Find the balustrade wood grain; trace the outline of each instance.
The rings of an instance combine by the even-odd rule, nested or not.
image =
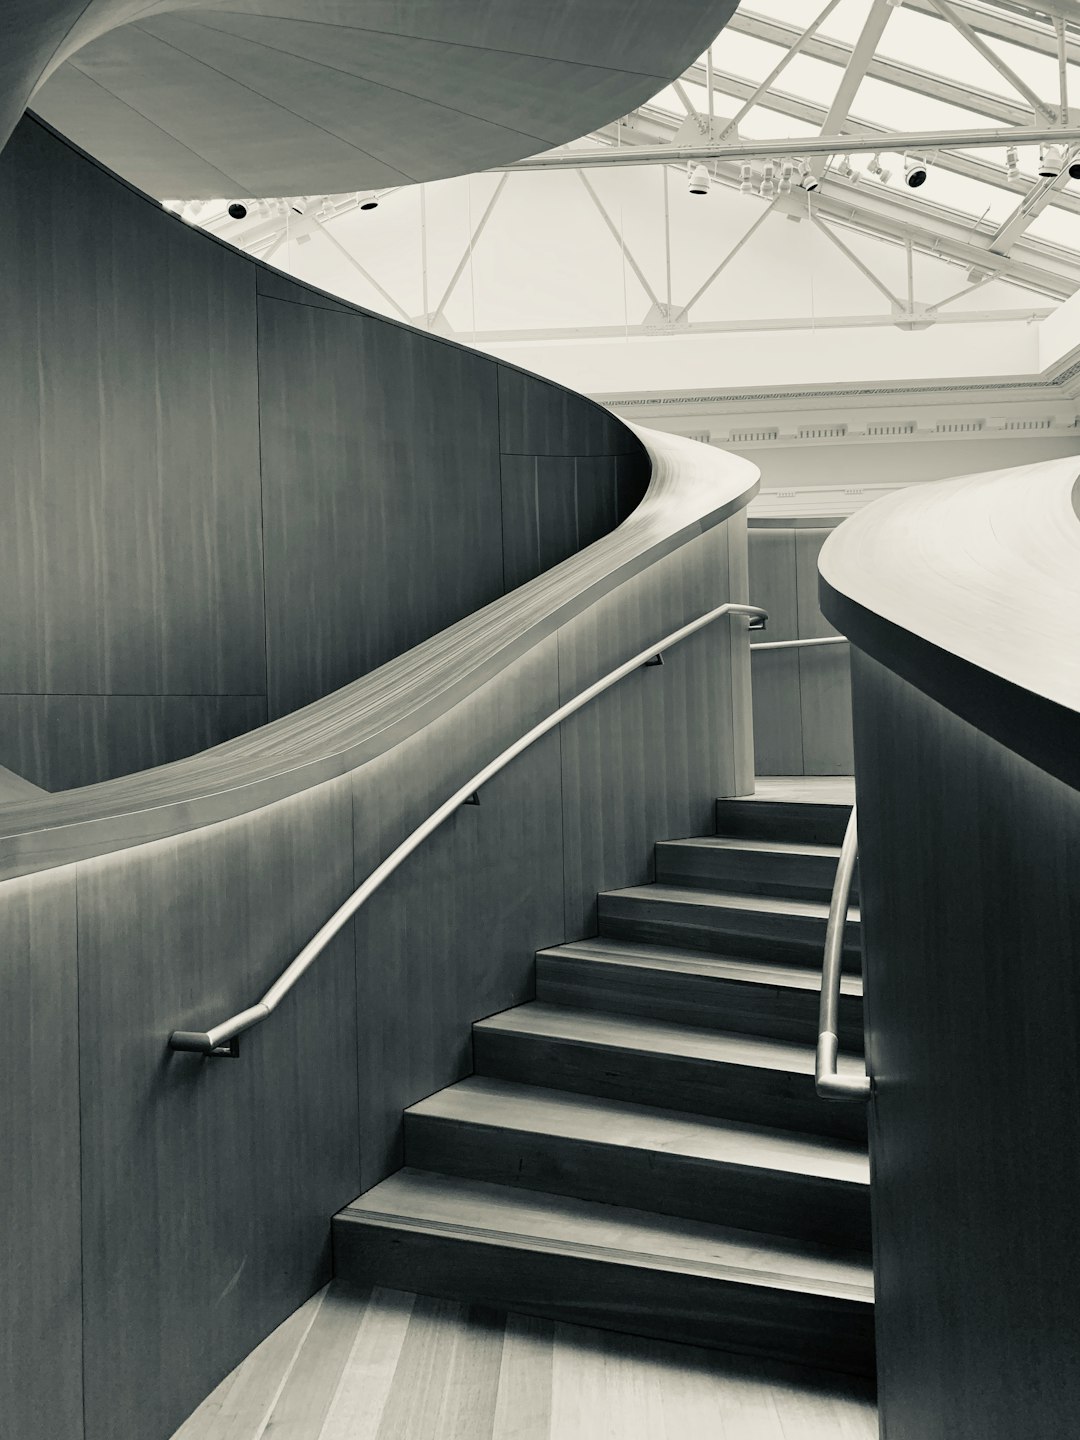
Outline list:
[[[72,866],[0,885],[0,1213],[3,1217],[3,1242],[0,1246],[0,1394],[5,1432],[13,1435],[74,1437],[82,1435],[82,1305],[79,1158],[78,980],[76,966],[76,876]]]
[[[27,118],[0,160],[0,277],[11,302],[0,344],[0,417],[7,445],[0,467],[8,507],[0,541],[0,761],[53,791],[84,786],[195,754],[352,682],[607,533],[639,504],[649,479],[642,445],[620,421],[585,398],[446,340],[372,314],[270,270],[194,229],[101,169],[38,121]],[[523,491],[515,483],[523,465],[543,482]]]
[[[1075,878],[1080,839],[1080,796],[856,649],[853,664],[868,1066],[873,1076],[874,1239],[880,1408],[888,1440],[1004,1440],[1069,1434],[1080,1407],[1076,1305],[1080,1273],[1075,1234],[1075,1198],[1080,1182],[1080,1065],[1078,1059],[1080,894]]]

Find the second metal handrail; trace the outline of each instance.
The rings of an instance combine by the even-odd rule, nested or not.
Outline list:
[[[592,684],[525,734],[465,782],[415,830],[369,875],[319,930],[256,1004],[204,1032],[174,1031],[169,1038],[169,1047],[176,1051],[194,1052],[216,1057],[237,1055],[239,1036],[268,1017],[336,935],[378,888],[437,828],[517,756],[566,719],[634,670],[655,662],[657,655],[726,614],[744,615],[763,626],[768,613],[756,606],[726,602],[665,636]]]
[[[819,1097],[834,1099],[867,1099],[871,1092],[869,1075],[845,1075],[838,1072],[839,1024],[838,1019],[844,936],[852,881],[858,852],[856,807],[853,803],[841,850],[827,921],[819,1013],[819,1029],[815,1065],[815,1085]]]
[[[813,637],[752,643],[749,648],[754,651],[768,649],[773,650],[783,648],[799,648],[826,645],[845,644],[849,642],[846,636],[834,635],[836,636]]]

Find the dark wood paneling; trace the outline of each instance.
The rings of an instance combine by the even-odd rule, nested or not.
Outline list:
[[[850,646],[806,647],[797,651],[802,729],[802,769],[799,773],[810,775],[849,775],[853,773],[850,661]]]
[[[418,332],[367,317],[260,298],[260,371],[270,715],[282,715],[359,677],[503,593],[496,376],[494,364],[478,354],[429,340]]]
[[[80,866],[78,927],[82,1113],[84,1294],[89,1323],[85,1338],[87,1440],[167,1436],[232,1365],[330,1275],[328,1216],[358,1190],[356,1036],[352,935],[347,929],[320,961],[318,977],[296,989],[270,1023],[245,1038],[240,1061],[209,1061],[165,1049],[172,1028],[200,1028],[252,1002],[352,887],[352,821],[349,781],[342,779],[233,822]]]
[[[509,366],[499,364],[500,448],[507,454],[593,456],[613,454],[638,455],[637,443],[631,432],[613,415],[581,396]]]
[[[76,947],[76,888],[74,867],[0,884],[0,1171],[0,1210],[3,1238],[0,1248],[0,1408],[5,1433],[18,1437],[82,1437],[82,1304],[80,1262],[79,1101]]]
[[[570,457],[505,454],[501,457],[503,542],[505,586],[507,592],[557,564],[611,531],[642,500],[646,479],[629,467],[630,456]],[[621,484],[618,466],[626,461]]]
[[[41,693],[250,693],[263,689],[254,270],[249,261],[189,229],[86,162],[31,121],[22,125],[0,160],[0,283],[8,300],[0,362],[4,442],[5,544],[0,576],[0,610],[7,622],[0,657],[0,691]]]
[[[473,1021],[519,1002],[532,992],[535,951],[562,938],[563,869],[559,762],[560,738],[557,732],[536,745],[481,791],[479,806],[463,806],[362,910],[356,922],[363,1188],[368,1189],[401,1163],[402,1111],[408,1106],[471,1070],[470,1028]],[[357,884],[453,789],[557,705],[556,642],[553,638],[506,674],[387,756],[364,767],[355,777]]]
[[[1080,983],[1078,979],[1080,802],[1077,792],[1002,746],[857,650],[853,666],[869,1067],[875,1078],[873,1144],[879,1383],[883,1433],[890,1440],[998,1440],[1071,1434],[1080,1406],[1076,1305],[1080,1273],[1074,1221],[1080,1180]]]
[[[0,744],[5,761],[47,791],[58,792],[157,766],[196,753],[264,724],[267,718],[265,695],[238,696],[230,695],[56,695],[16,696],[0,694]]]

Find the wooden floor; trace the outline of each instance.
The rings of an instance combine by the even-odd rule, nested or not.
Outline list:
[[[854,780],[852,776],[758,776],[755,781],[754,796],[742,797],[774,801],[796,801],[831,804],[853,804],[855,800]]]
[[[867,1383],[767,1362],[529,1318],[385,1289],[350,1291],[335,1282],[290,1318],[217,1388],[173,1440],[877,1440],[876,1409]]]

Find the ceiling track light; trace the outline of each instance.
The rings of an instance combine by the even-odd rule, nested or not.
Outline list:
[[[784,159],[781,164],[778,187],[779,193],[785,194],[790,193],[792,189],[794,170],[794,162],[790,159]]]
[[[1006,152],[1006,177],[1009,182],[1019,181],[1020,175],[1017,146],[1008,146]]]
[[[904,184],[911,189],[919,188],[925,183],[928,176],[928,167],[925,161],[916,158],[904,156]]]
[[[1039,177],[1048,179],[1056,178],[1066,166],[1066,154],[1065,149],[1062,145],[1054,144],[1045,144],[1040,147],[1038,171]]]
[[[821,184],[819,178],[810,167],[809,161],[803,160],[801,166],[801,173],[799,181],[799,185],[805,192],[810,193],[817,190]]]
[[[709,192],[711,181],[708,169],[703,163],[688,165],[688,186],[690,195],[703,195]]]
[[[754,194],[753,171],[752,163],[747,162],[742,162],[740,169],[740,182],[739,189],[741,194]]]
[[[844,155],[837,166],[837,173],[843,178],[853,183],[857,182],[859,177],[858,173],[852,165],[850,160],[850,156]]]
[[[883,167],[880,160],[880,154],[875,154],[868,166],[869,172],[875,176],[883,184],[888,184],[891,177],[891,171]]]
[[[765,160],[762,167],[762,178],[758,194],[763,198],[772,200],[776,192],[774,180],[775,170],[775,163],[771,160]]]

